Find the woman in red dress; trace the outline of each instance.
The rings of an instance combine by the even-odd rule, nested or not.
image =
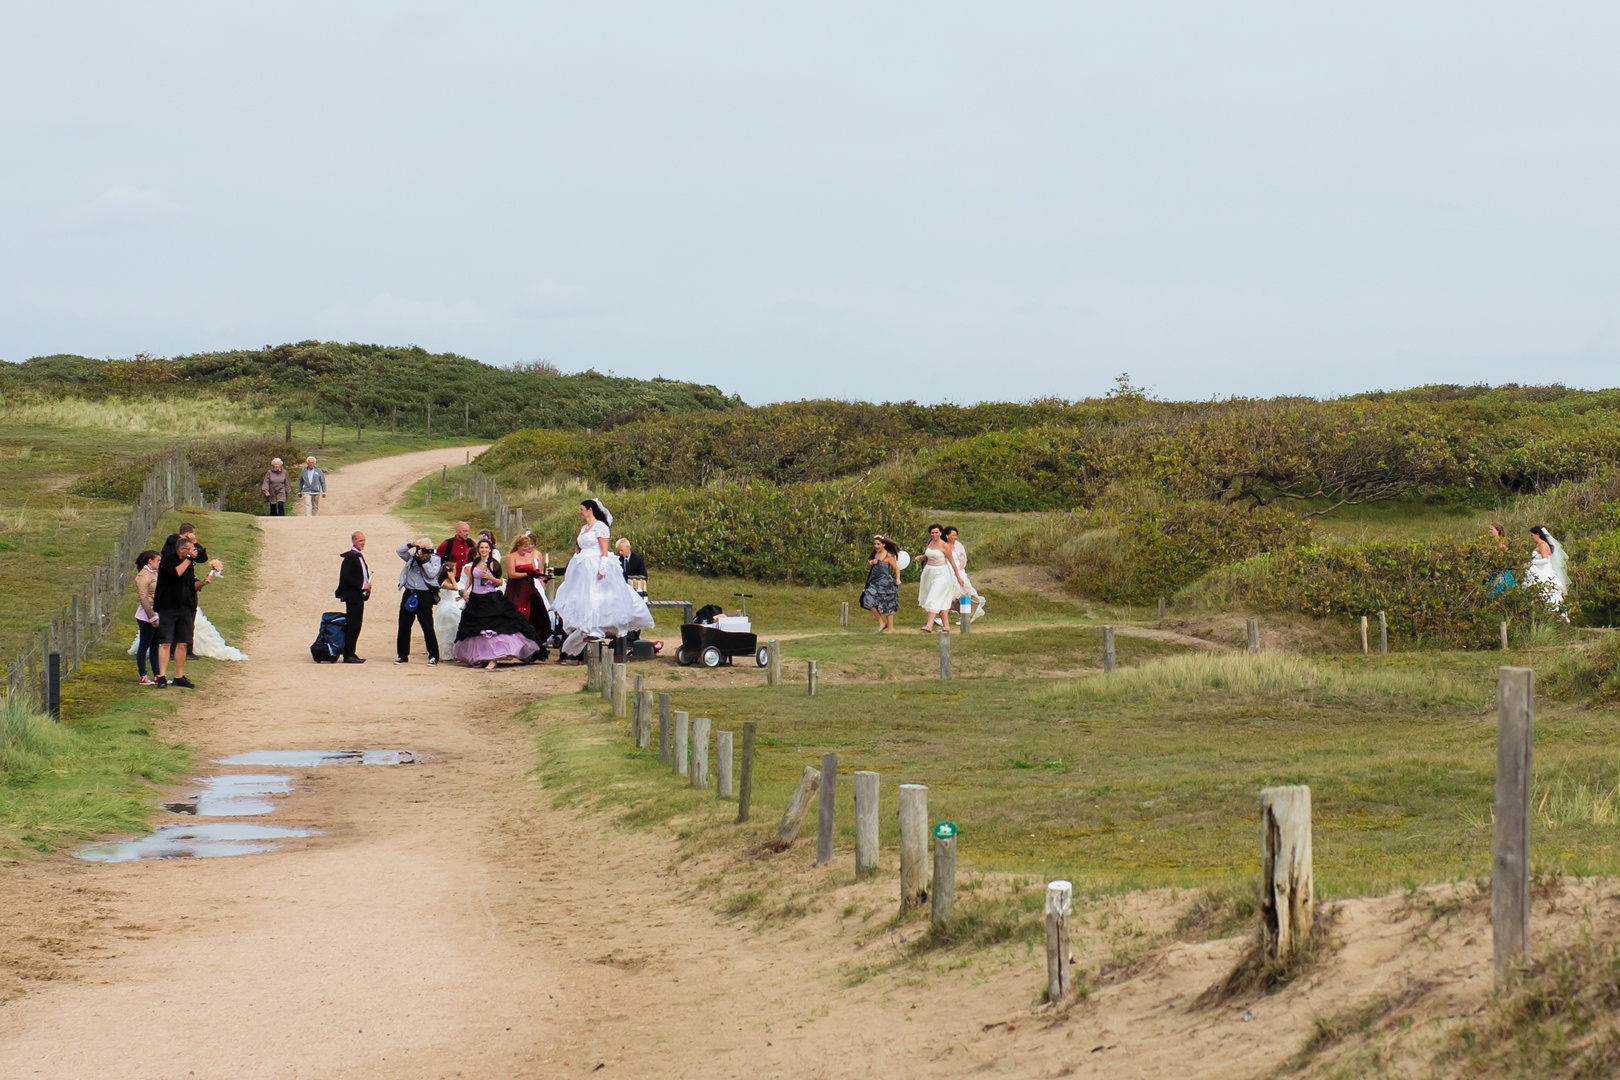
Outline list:
[[[552,635],[552,619],[544,596],[538,584],[543,581],[544,570],[532,537],[526,534],[516,538],[504,560],[506,580],[506,595],[536,630],[537,640],[544,642]]]

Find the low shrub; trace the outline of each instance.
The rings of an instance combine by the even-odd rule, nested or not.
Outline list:
[[[956,441],[919,455],[903,493],[917,505],[961,511],[1012,512],[1073,509],[1090,505],[1109,483],[1119,480],[1144,463],[1130,442],[1114,434],[1095,434],[1044,425],[1021,431],[988,433]]]
[[[226,511],[263,515],[268,510],[260,485],[273,457],[281,457],[296,489],[296,478],[304,456],[297,444],[268,436],[236,440],[214,440],[189,444],[185,454],[197,473],[204,496],[210,500],[217,498],[223,485]],[[132,502],[139,496],[147,473],[165,454],[153,453],[132,459],[106,458],[102,466],[81,477],[69,490],[74,494],[87,497]]]
[[[1385,611],[1391,633],[1441,644],[1487,647],[1497,640],[1499,620],[1519,620],[1522,626],[1547,617],[1547,608],[1536,592],[1523,586],[1490,595],[1491,584],[1504,570],[1524,575],[1522,554],[1504,550],[1488,537],[1418,541],[1376,541],[1328,547],[1309,545],[1281,550],[1237,567],[1218,581],[1228,600],[1257,609],[1299,612],[1313,616],[1354,617]]]
[[[622,493],[605,500],[615,515],[614,535],[628,535],[655,574],[660,566],[708,576],[728,576],[798,585],[829,585],[864,581],[873,532],[899,537],[920,536],[924,527],[913,511],[897,499],[851,483],[776,485],[757,482],[711,489],[672,489]],[[571,506],[548,515],[531,527],[540,541],[552,551],[572,552],[579,525],[578,513]]]

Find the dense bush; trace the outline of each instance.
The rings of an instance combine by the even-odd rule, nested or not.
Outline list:
[[[1304,546],[1276,551],[1233,577],[1235,600],[1253,608],[1298,612],[1315,616],[1353,617],[1385,611],[1391,632],[1436,643],[1486,647],[1497,640],[1500,619],[1547,619],[1551,614],[1536,593],[1522,586],[1491,597],[1490,584],[1506,569],[1523,578],[1523,553],[1505,550],[1488,538],[1397,542],[1379,541],[1333,546]]]
[[[224,510],[253,514],[268,512],[261,490],[262,480],[272,458],[281,457],[290,475],[294,493],[304,456],[298,445],[275,438],[260,437],[237,440],[217,440],[187,444],[186,453],[197,474],[204,496],[211,501],[218,498],[222,484],[225,491]],[[147,473],[165,453],[157,452],[129,460],[106,458],[104,464],[78,479],[70,489],[75,495],[132,502],[139,496]]]
[[[187,447],[187,456],[196,471],[204,496],[211,500],[218,498],[223,487],[225,498],[223,510],[253,514],[267,513],[267,506],[262,493],[261,484],[273,458],[281,457],[290,477],[291,499],[296,497],[297,477],[305,456],[299,446],[279,439],[262,437],[228,441],[224,440],[194,443]]]
[[[603,427],[616,417],[734,408],[741,402],[712,386],[662,379],[642,380],[604,376],[594,371],[565,375],[542,363],[521,370],[497,368],[455,354],[434,354],[422,349],[306,341],[295,344],[161,359],[141,357],[125,361],[103,361],[73,356],[38,357],[21,364],[0,364],[0,380],[89,397],[138,393],[166,394],[201,387],[276,403],[286,419],[351,422],[358,412],[373,427],[391,423],[396,407],[400,429],[419,433],[426,428],[428,405],[433,405],[435,431],[461,432],[465,424],[472,435],[494,438],[524,427],[585,429]]]
[[[660,490],[620,494],[608,501],[615,518],[614,535],[627,535],[646,558],[654,577],[661,566],[709,576],[731,576],[804,585],[827,585],[864,581],[873,532],[900,537],[921,537],[923,525],[900,501],[852,483],[775,485],[759,482],[709,489]],[[532,530],[551,552],[572,552],[580,523],[576,512],[569,508],[543,518]]]

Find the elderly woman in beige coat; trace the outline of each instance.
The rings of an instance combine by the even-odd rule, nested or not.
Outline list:
[[[289,497],[291,484],[290,475],[284,470],[282,461],[279,457],[272,460],[270,468],[265,475],[262,486],[263,493],[270,506],[270,516],[285,516],[285,504]]]

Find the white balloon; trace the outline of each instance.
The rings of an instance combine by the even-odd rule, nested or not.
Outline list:
[[[900,550],[897,560],[899,568],[903,571],[911,564],[911,556],[906,550]]]

